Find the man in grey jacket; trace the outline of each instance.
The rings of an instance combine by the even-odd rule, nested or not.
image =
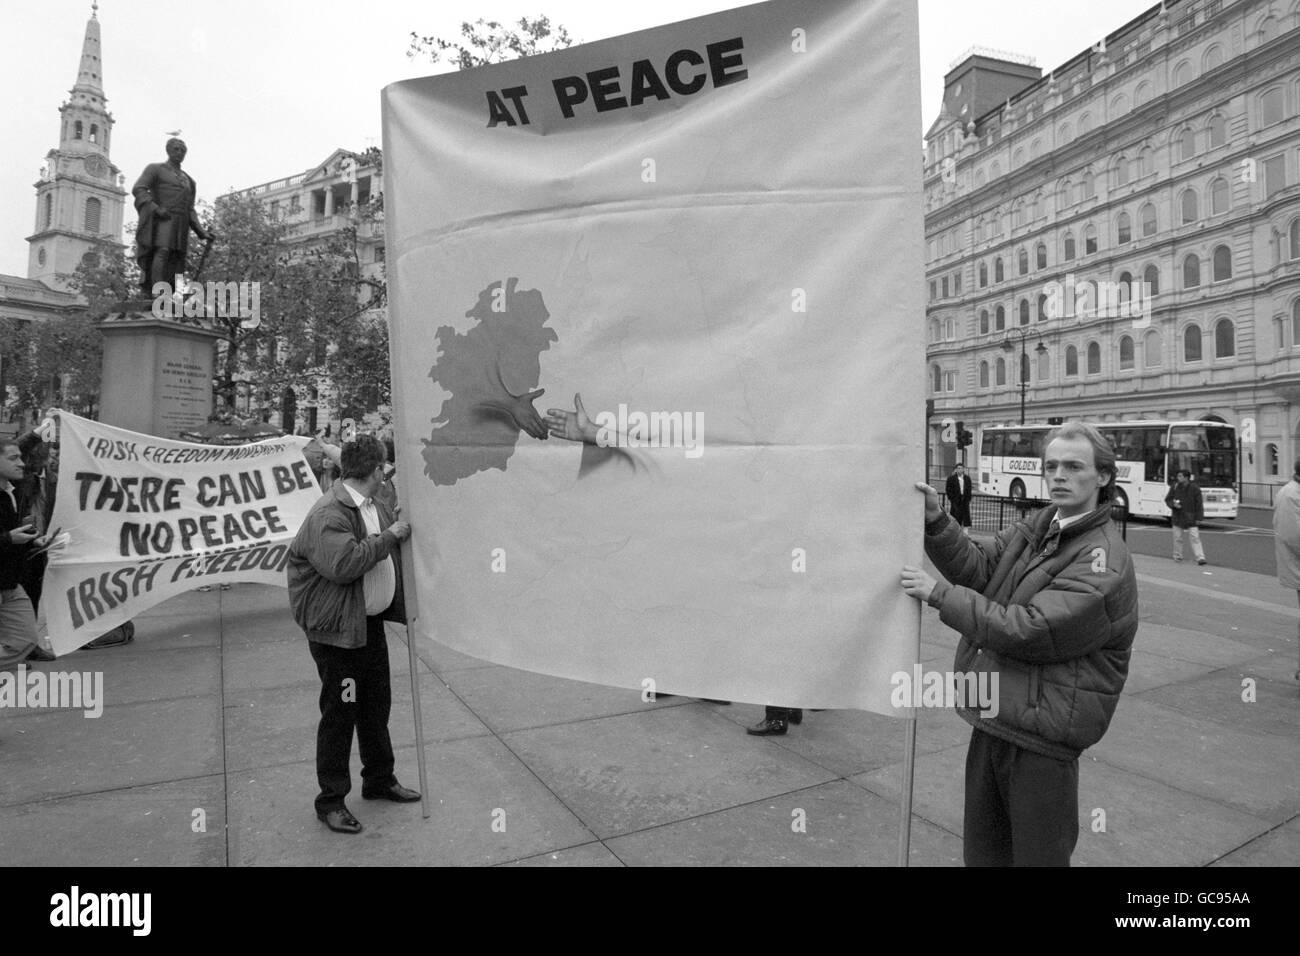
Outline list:
[[[1092,426],[1070,422],[1048,434],[1043,468],[1054,506],[990,539],[970,539],[940,508],[937,493],[925,484],[925,552],[951,583],[937,582],[920,568],[905,566],[901,580],[905,592],[939,609],[941,621],[961,633],[954,668],[957,675],[975,674],[974,686],[990,686],[997,695],[997,710],[959,706],[959,715],[974,727],[967,755],[963,853],[967,865],[1067,865],[1078,838],[1078,755],[1104,736],[1125,682],[1138,618],[1136,579],[1128,549],[1110,518],[1110,499],[1116,474],[1114,454],[1106,440]]]
[[[350,757],[354,727],[362,758],[362,798],[414,803],[421,794],[400,785],[394,774],[394,756],[388,729],[391,700],[389,662],[384,623],[384,613],[400,603],[400,577],[392,555],[412,531],[376,494],[383,483],[387,448],[374,437],[362,435],[342,448],[341,477],[312,508],[291,545],[287,570],[290,603],[295,620],[306,633],[322,684],[316,760],[320,793],[314,801],[318,817],[336,832],[359,834],[363,827],[343,803],[351,788]]]

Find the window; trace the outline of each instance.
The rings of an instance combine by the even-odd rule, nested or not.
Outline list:
[[[979,365],[979,387],[984,388],[989,387],[989,365],[987,361],[981,361]]]
[[[1018,252],[1017,256],[1018,272],[1019,275],[1026,275],[1029,270],[1029,260],[1027,251],[1022,247]]]
[[[1095,194],[1095,182],[1092,173],[1085,173],[1080,186],[1080,201],[1082,201],[1093,198]]]
[[[1153,329],[1147,332],[1144,342],[1144,360],[1146,368],[1155,368],[1161,366],[1161,337],[1159,332]]]
[[[1119,244],[1129,244],[1132,240],[1131,221],[1129,215],[1125,212],[1121,212],[1117,221],[1117,240]]]
[[[1292,340],[1293,346],[1300,342],[1300,298],[1293,303],[1292,310]]]
[[[1153,296],[1159,294],[1159,270],[1156,265],[1152,264],[1146,267],[1143,276],[1147,289],[1147,294]]]
[[[1094,341],[1089,343],[1087,347],[1087,373],[1091,375],[1101,373],[1101,356],[1100,347],[1098,343]]]
[[[1066,364],[1065,375],[1069,377],[1078,375],[1078,352],[1076,347],[1072,345],[1067,347],[1066,352]]]
[[[929,299],[933,300],[937,298],[937,284],[935,280],[930,280],[929,285]]]
[[[290,197],[289,213],[292,215],[301,212],[301,203],[299,195],[296,194]]]
[[[1070,125],[1067,123],[1061,126],[1058,130],[1058,145],[1066,145],[1072,140],[1073,136]]]
[[[1176,66],[1173,73],[1171,87],[1176,88],[1184,85],[1192,79],[1192,71],[1190,63],[1183,61]]]
[[[1036,248],[1036,252],[1035,256],[1037,269],[1045,269],[1047,266],[1047,249],[1045,244],[1039,243]]]
[[[1005,308],[1001,305],[997,305],[995,312],[995,331],[1002,331],[1006,328]]]
[[[1037,318],[1039,322],[1047,320],[1046,307],[1048,297],[1046,293],[1040,293],[1037,302]]]
[[[1223,177],[1218,177],[1212,182],[1210,190],[1211,196],[1211,215],[1217,215],[1226,213],[1230,207],[1229,189],[1227,181]]]
[[[1075,241],[1072,235],[1068,233],[1064,236],[1063,247],[1064,245],[1063,257],[1065,261],[1070,261],[1074,260],[1076,256]]]
[[[1098,250],[1097,231],[1095,225],[1089,224],[1084,228],[1084,235],[1085,255],[1095,254]]]
[[[1221,281],[1232,278],[1232,268],[1231,253],[1229,247],[1225,245],[1219,245],[1213,251],[1212,281]]]
[[[272,220],[278,220],[280,211],[280,204],[279,200],[272,200],[269,207],[269,215]]]
[[[375,247],[375,262],[385,262],[385,246],[381,244]]]
[[[1268,476],[1279,476],[1279,455],[1278,446],[1273,443],[1266,444],[1265,459]]]
[[[1284,90],[1279,86],[1266,91],[1259,97],[1261,126],[1267,126],[1281,122],[1284,117]]]
[[[1141,176],[1151,175],[1154,171],[1154,150],[1148,146],[1143,149],[1139,156],[1138,164]]]
[[[1273,323],[1275,338],[1275,350],[1282,351],[1285,347],[1285,328],[1282,319],[1275,319]]]
[[[1189,254],[1185,259],[1183,265],[1183,274],[1184,288],[1187,289],[1199,287],[1200,283],[1200,269],[1199,258],[1194,254]]]
[[[1134,367],[1134,342],[1132,338],[1127,335],[1121,338],[1119,345],[1119,366],[1120,370],[1132,370]]]
[[[1191,127],[1186,127],[1181,132],[1177,141],[1177,152],[1179,161],[1184,161],[1194,158],[1195,154],[1195,137]]]
[[[1208,72],[1218,67],[1223,61],[1223,57],[1222,48],[1216,44],[1210,47],[1203,56],[1202,72]]]
[[[986,287],[988,283],[988,273],[987,264],[984,262],[980,262],[978,271],[979,277],[979,287],[982,288]]]
[[[1028,383],[1030,380],[1030,362],[1027,353],[1022,353],[1020,357],[1020,376],[1019,383]]]
[[[1155,235],[1157,231],[1157,219],[1155,206],[1151,203],[1147,203],[1141,209],[1139,213],[1141,226],[1141,234],[1144,238]]]
[[[979,330],[980,334],[988,334],[990,329],[989,318],[989,314],[987,309],[980,310],[979,321]]]
[[[92,234],[98,234],[100,231],[101,209],[101,203],[99,199],[95,198],[88,198],[85,204],[85,211],[84,215],[85,227],[85,231]]]
[[[1215,326],[1215,358],[1222,358],[1233,357],[1235,353],[1235,330],[1233,322],[1229,319],[1223,318],[1218,321]]]
[[[1192,324],[1186,328],[1183,335],[1184,353],[1184,362],[1192,363],[1201,361],[1202,353],[1202,341],[1201,332],[1198,326]]]
[[[43,223],[43,228],[48,229],[52,223],[52,201],[53,197],[52,193],[47,192],[44,198]]]
[[[949,295],[949,280],[947,276],[941,278],[941,296],[946,299]]]
[[[89,141],[94,144],[99,144],[99,132],[97,124],[91,124],[89,132]]]
[[[955,273],[953,276],[953,286],[954,294],[959,295],[961,292],[961,273]]]
[[[1061,183],[1057,193],[1057,207],[1058,211],[1066,208],[1071,205],[1071,183],[1067,180]]]
[[[995,385],[1002,386],[1006,384],[1006,364],[1004,359],[999,357],[996,361],[995,372]]]
[[[1050,376],[1050,354],[1045,350],[1037,353],[1038,357],[1038,366],[1037,379],[1041,382],[1047,381]]]
[[[1114,170],[1114,183],[1117,188],[1128,184],[1129,178],[1129,161],[1122,155],[1117,161]]]
[[[1004,273],[1003,262],[1000,256],[994,260],[994,280],[996,284],[1004,281]]]
[[[944,324],[944,336],[946,341],[955,341],[955,324],[953,318],[948,318]]]
[[[1196,222],[1198,218],[1198,198],[1194,189],[1188,188],[1182,194],[1180,198],[1181,224],[1187,224]]]
[[[1219,115],[1214,115],[1210,120],[1208,125],[1209,137],[1209,144],[1210,148],[1222,146],[1226,143],[1227,139],[1226,130],[1226,122],[1223,116]]]
[[[1144,105],[1150,101],[1152,90],[1151,84],[1143,81],[1136,89],[1134,95],[1134,106],[1139,107]]]
[[[1078,120],[1078,132],[1080,136],[1090,131],[1091,127],[1091,117],[1089,113],[1083,113]]]
[[[956,392],[956,371],[949,371],[944,374],[945,386],[945,390],[949,392]]]
[[[1286,187],[1285,156],[1281,155],[1264,160],[1265,197],[1270,197]]]
[[[1117,298],[1118,304],[1122,307],[1130,302],[1133,282],[1132,273],[1125,271],[1119,275],[1118,280]]]
[[[74,125],[74,139],[79,140],[83,138],[83,121],[77,120]]]
[[[1021,299],[1019,306],[1019,324],[1023,326],[1030,324],[1030,308],[1028,299]]]
[[[938,364],[932,367],[932,392],[937,393],[942,392],[942,373]]]

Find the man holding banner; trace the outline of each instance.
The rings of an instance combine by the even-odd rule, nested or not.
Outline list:
[[[385,612],[400,611],[399,575],[392,558],[400,543],[410,536],[410,524],[397,519],[383,498],[375,496],[385,481],[386,448],[374,436],[363,435],[344,446],[341,458],[342,478],[315,504],[295,537],[288,561],[289,596],[294,618],[306,633],[322,683],[316,759],[320,793],[314,802],[318,817],[334,832],[357,834],[364,828],[343,803],[351,788],[350,757],[354,727],[362,760],[363,798],[415,802],[421,794],[400,785],[394,774],[395,760],[388,729],[391,698],[388,652],[384,627]]]

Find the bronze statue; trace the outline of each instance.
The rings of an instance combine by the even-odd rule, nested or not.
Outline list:
[[[196,184],[180,167],[188,151],[185,143],[176,137],[166,142],[167,162],[148,164],[132,189],[139,220],[136,235],[136,258],[141,270],[141,282],[144,295],[152,298],[154,285],[159,282],[172,283],[176,274],[185,272],[189,233],[192,229],[200,239],[211,241],[216,237],[202,227],[195,210]]]

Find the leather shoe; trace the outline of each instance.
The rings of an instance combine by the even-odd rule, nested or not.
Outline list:
[[[362,795],[363,799],[372,800],[386,799],[395,802],[405,803],[416,802],[421,799],[421,793],[405,787],[396,782],[389,787],[383,790],[368,792],[363,790]]]
[[[786,718],[773,717],[765,719],[747,729],[747,734],[758,736],[764,736],[785,735],[788,730],[788,722]]]
[[[800,725],[803,719],[803,710],[798,708],[789,710],[788,720],[791,724]]]
[[[36,645],[25,659],[33,661],[48,662],[56,660],[55,655],[45,650],[40,645]]]
[[[331,831],[348,834],[359,834],[363,829],[362,825],[346,807],[339,809],[317,814],[319,818]]]

